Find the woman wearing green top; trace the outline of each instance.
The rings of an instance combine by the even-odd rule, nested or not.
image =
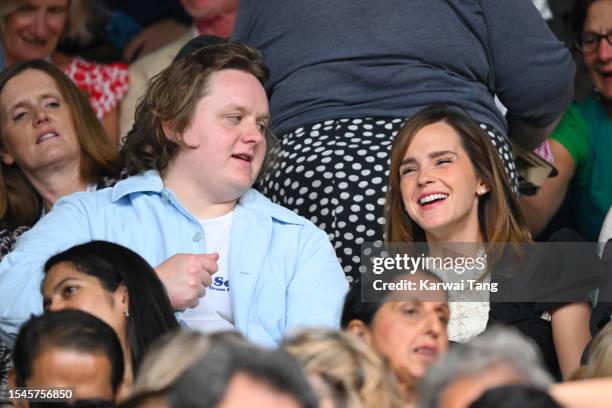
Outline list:
[[[586,17],[581,33],[578,37],[577,43],[583,54],[583,58],[596,91],[583,101],[572,104],[551,136],[551,148],[559,175],[548,179],[535,196],[521,198],[521,205],[533,234],[541,232],[558,210],[567,194],[571,211],[576,223],[575,227],[587,241],[596,241],[605,217],[612,203],[612,121],[612,0],[592,0],[586,2]]]

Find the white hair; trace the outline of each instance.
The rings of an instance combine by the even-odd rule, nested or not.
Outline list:
[[[418,384],[418,391],[421,408],[437,408],[445,389],[456,380],[467,377],[476,377],[483,374],[493,366],[502,366],[511,370],[527,383],[540,388],[547,388],[553,381],[552,377],[543,369],[539,351],[534,343],[512,328],[499,326],[489,329],[480,336],[468,343],[454,345],[442,360],[431,366],[424,377]]]

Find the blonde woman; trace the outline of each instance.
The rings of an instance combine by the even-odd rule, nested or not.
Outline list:
[[[319,396],[321,407],[330,408],[340,408],[344,407],[359,408],[383,408],[400,407],[404,404],[398,390],[397,382],[383,361],[367,344],[357,337],[344,332],[320,329],[311,329],[296,333],[284,341],[283,348],[295,357],[304,369],[313,387]]]
[[[220,332],[208,335],[196,331],[180,330],[164,336],[152,345],[142,362],[139,373],[135,380],[131,394],[132,398],[147,394],[162,392],[172,385],[183,372],[204,356],[212,345],[219,342],[229,342],[243,344],[248,344],[243,336],[236,332]]]
[[[612,377],[612,325],[609,324],[598,333],[591,344],[591,350],[589,355],[588,362],[584,368],[582,379],[589,379],[605,377]]]

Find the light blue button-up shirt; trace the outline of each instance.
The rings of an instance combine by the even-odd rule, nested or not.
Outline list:
[[[273,203],[252,188],[242,196],[235,208],[231,232],[229,270],[232,285],[231,300],[236,327],[248,338],[263,345],[274,345],[292,328],[307,326],[338,326],[343,302],[348,286],[333,249],[325,233],[307,220],[284,208]],[[106,240],[126,246],[143,256],[151,265],[156,266],[177,253],[206,253],[206,237],[199,221],[182,206],[171,190],[167,189],[156,171],[149,171],[119,182],[115,187],[88,193],[75,193],[58,201],[50,212],[18,240],[15,250],[6,256],[0,264],[0,337],[11,345],[20,326],[32,315],[42,313],[41,283],[43,278],[43,265],[49,257],[75,245],[93,240]]]

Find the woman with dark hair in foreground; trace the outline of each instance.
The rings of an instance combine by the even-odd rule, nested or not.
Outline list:
[[[164,287],[152,267],[141,257],[129,249],[113,243],[101,241],[93,241],[73,247],[50,258],[45,265],[45,277],[42,288],[45,310],[80,309],[95,315],[107,323],[116,331],[121,343],[126,367],[124,385],[130,385],[148,345],[162,335],[179,327]]]

